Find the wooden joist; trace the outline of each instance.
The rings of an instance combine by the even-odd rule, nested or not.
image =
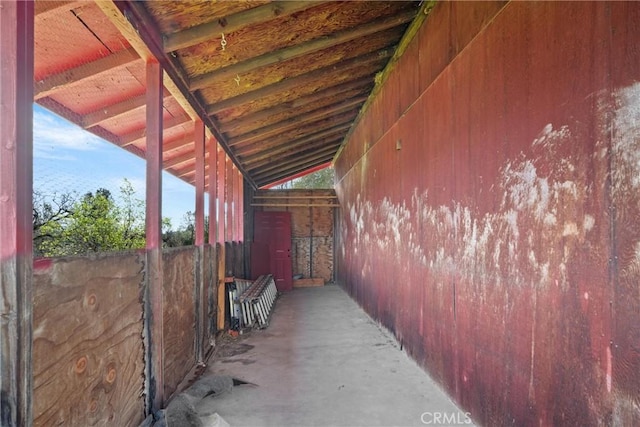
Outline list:
[[[283,164],[294,166],[305,163],[316,158],[324,157],[327,154],[334,153],[337,148],[340,144],[342,140],[336,140],[334,143],[305,154],[294,153],[276,158],[269,164],[251,169],[250,172],[260,175],[272,170],[281,168]]]
[[[283,167],[277,172],[272,174],[268,174],[262,175],[258,174],[254,175],[259,183],[261,187],[267,184],[277,181],[282,178],[294,175],[298,173],[330,161],[333,157],[333,154],[329,154],[323,158],[314,159],[314,160],[306,162],[300,165]]]
[[[239,30],[246,27],[262,23],[269,20],[288,15],[316,6],[323,2],[299,1],[274,1],[274,2],[224,17],[220,17],[217,20],[195,26],[191,28],[175,33],[167,35],[164,41],[164,51],[168,53],[174,51],[192,46],[206,41],[223,33],[228,34]]]
[[[322,90],[279,105],[275,107],[244,115],[227,123],[220,124],[220,130],[225,133],[234,131],[253,124],[287,112],[294,111],[309,104],[315,103],[320,100],[330,98],[354,90],[360,89],[364,92],[368,92],[374,80],[373,76],[366,76],[357,80],[328,87]]]
[[[249,146],[236,148],[236,152],[243,160],[247,164],[267,158],[274,154],[281,152],[285,152],[291,149],[296,149],[307,144],[345,132],[352,124],[348,121],[344,121],[324,130],[306,135],[306,136],[292,140],[286,139],[272,138],[260,144],[253,144]]]
[[[235,138],[230,139],[229,144],[233,146],[245,145],[259,139],[263,139],[288,130],[296,128],[304,124],[319,121],[334,115],[347,113],[348,111],[361,104],[366,100],[367,95],[358,97],[327,107],[320,108],[312,111],[253,131]]]
[[[297,154],[299,151],[295,149],[289,149],[278,153],[274,153],[267,157],[259,161],[253,162],[249,164],[245,162],[245,164],[249,170],[257,168],[275,162],[284,157]],[[313,150],[317,150],[329,145],[340,144],[343,138],[343,135],[334,135],[336,136],[321,139],[305,145],[304,148],[306,151]]]
[[[94,76],[101,73],[130,63],[140,59],[135,50],[131,48],[128,48],[76,67],[50,76],[34,83],[34,95],[35,99],[40,99],[49,95],[55,91],[63,87]]]
[[[394,16],[378,20],[347,30],[335,33],[328,36],[314,39],[307,42],[270,52],[196,77],[191,82],[191,87],[195,89],[209,86],[222,79],[230,79],[237,75],[249,72],[259,68],[298,57],[318,51],[340,44],[392,28],[410,21],[415,15],[415,11],[409,11]]]
[[[303,86],[312,82],[318,79],[326,79],[327,74],[336,73],[336,64],[330,64],[330,65],[290,78],[232,97],[208,106],[207,109],[208,114],[216,114],[239,105],[264,97],[290,90],[299,86]],[[361,67],[384,60],[392,56],[394,50],[390,49],[384,49],[346,60],[341,62],[338,71],[343,71],[351,69],[349,68]],[[191,86],[190,89],[198,89]]]
[[[145,138],[147,129],[148,128],[144,127],[124,135],[120,138],[121,142],[120,146],[125,147],[132,144],[137,141]],[[185,123],[190,122],[191,119],[185,115],[180,115],[182,116],[172,117],[171,119],[163,121],[163,129],[165,130],[181,125]]]
[[[136,109],[141,108],[146,106],[146,95],[143,94],[138,96],[121,101],[101,108],[91,113],[87,114],[82,117],[82,126],[85,130],[103,122],[128,113]],[[164,99],[170,98],[171,96],[168,92],[164,94]]]

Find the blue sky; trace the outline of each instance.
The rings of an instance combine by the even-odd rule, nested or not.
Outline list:
[[[34,172],[34,189],[46,195],[74,192],[80,194],[106,187],[116,198],[120,193],[120,188],[125,178],[129,180],[136,191],[137,198],[145,200],[145,164],[144,160],[92,134],[39,106],[34,103]],[[163,217],[170,217],[174,230],[181,226],[185,212],[195,210],[195,187],[165,172],[163,176]]]

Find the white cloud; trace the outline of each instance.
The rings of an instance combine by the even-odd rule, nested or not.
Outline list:
[[[61,159],[59,160],[74,160],[74,156],[66,150],[86,151],[99,149],[104,142],[98,137],[65,120],[60,118],[49,112],[39,107],[34,107],[33,127],[34,157]]]

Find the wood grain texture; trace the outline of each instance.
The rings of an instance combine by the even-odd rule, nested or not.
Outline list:
[[[195,364],[194,350],[195,346],[195,327],[196,317],[194,296],[196,247],[184,247],[173,250],[166,250],[163,254],[164,278],[163,276],[164,294],[164,360],[165,397],[170,396]]]
[[[206,317],[202,319],[205,333],[202,345],[205,355],[208,351],[216,332],[217,298],[217,254],[214,246],[209,245],[205,245],[203,258],[204,270],[204,284],[206,296],[205,303],[205,309]]]
[[[50,260],[45,266],[34,269],[34,331],[33,354],[34,380],[34,426],[63,424],[89,426],[136,425],[143,420],[144,402],[143,396],[144,354],[142,339],[142,303],[144,256],[136,252]]]

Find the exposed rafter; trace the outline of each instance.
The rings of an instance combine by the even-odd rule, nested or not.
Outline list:
[[[191,87],[197,89],[214,84],[221,79],[227,79],[266,66],[298,57],[334,46],[392,28],[410,21],[416,15],[412,10],[404,13],[372,22],[347,30],[335,33],[329,36],[316,39],[303,43],[271,52],[198,76],[191,80]]]
[[[298,145],[298,141],[310,137],[308,141],[312,141],[318,138],[317,134],[325,130],[329,130],[349,124],[355,115],[355,110],[352,114],[333,117],[329,119],[305,125],[302,129],[294,129],[293,132],[288,132],[272,138],[267,138],[263,140],[259,140],[241,148],[262,148],[259,152],[271,151],[272,149],[287,146],[291,147],[293,144]],[[314,129],[324,129],[319,132]],[[269,147],[264,147],[267,143]]]
[[[245,145],[253,141],[266,138],[271,136],[300,126],[307,123],[324,119],[340,113],[346,113],[354,109],[354,107],[362,103],[366,100],[367,96],[361,96],[329,107],[325,107],[270,125],[231,139],[230,146]]]
[[[132,144],[146,136],[146,127],[144,127],[124,135],[120,138],[121,142],[120,146],[125,147]],[[185,115],[173,117],[171,119],[163,121],[163,129],[166,130],[175,127],[191,121],[189,117]]]
[[[220,126],[221,131],[226,133],[234,131],[277,115],[296,110],[307,105],[318,102],[320,100],[338,95],[354,90],[360,89],[364,92],[368,92],[374,81],[373,76],[367,76],[362,78],[333,86],[330,86],[322,90],[282,104],[276,107],[255,112],[250,114],[244,115],[227,123],[222,123]]]
[[[171,141],[167,141],[167,142],[163,144],[163,154],[195,143],[194,134],[188,134],[177,139]]]
[[[163,166],[166,168],[171,168],[181,163],[191,161],[195,162],[195,155],[193,152],[189,152],[182,155],[163,161]],[[205,158],[208,158],[209,152],[205,153]]]
[[[341,141],[336,139],[322,148],[314,150],[311,153],[301,152],[292,153],[278,157],[268,164],[257,167],[249,170],[253,173],[260,175],[276,169],[280,169],[285,162],[287,165],[294,166],[308,162],[317,158],[322,158],[326,155],[334,152]]]
[[[36,16],[40,16],[49,13],[65,11],[71,10],[76,5],[83,4],[79,1],[58,1],[52,0],[44,1],[35,1],[34,8],[34,12]]]
[[[82,121],[83,127],[86,129],[106,121],[125,114],[136,109],[141,108],[146,106],[146,95],[143,94],[136,97],[127,99],[117,103],[103,107],[82,117]],[[172,96],[167,92],[165,92],[164,99],[170,98]]]
[[[198,25],[182,31],[167,35],[164,40],[164,51],[168,53],[179,49],[183,49],[206,41],[218,36],[223,32],[228,34],[239,30],[243,28],[264,22],[268,20],[277,18],[295,13],[321,4],[323,2],[303,1],[274,1],[274,2],[231,15],[206,23]]]
[[[326,78],[327,73],[336,73],[336,67],[334,63],[329,65],[298,76],[286,79],[234,97],[229,98],[207,107],[208,114],[215,114],[238,105],[241,105],[255,99],[271,95],[303,85],[308,84],[320,78]],[[361,67],[373,63],[387,59],[393,55],[393,49],[383,49],[378,51],[350,59],[342,62],[339,71],[343,72],[353,67]]]
[[[273,174],[269,175],[260,176],[256,175],[256,180],[259,187],[262,187],[284,178],[290,178],[301,171],[305,171],[316,166],[325,164],[333,158],[333,154],[329,154],[323,158],[310,161],[298,166],[282,168],[277,172]]]
[[[101,58],[62,72],[47,77],[34,83],[34,96],[36,100],[47,96],[64,86],[72,84],[118,67],[123,66],[139,59],[139,57],[134,49],[128,48]]]
[[[296,155],[301,152],[303,148],[301,147],[296,148],[282,147],[284,150],[278,152],[274,152],[275,150],[270,151],[268,158],[265,154],[262,159],[251,162],[244,161],[250,171],[266,165],[273,164],[278,164],[284,156]],[[317,140],[304,145],[304,151],[313,150],[317,150],[329,145],[331,145],[342,140],[343,135],[342,134]]]

